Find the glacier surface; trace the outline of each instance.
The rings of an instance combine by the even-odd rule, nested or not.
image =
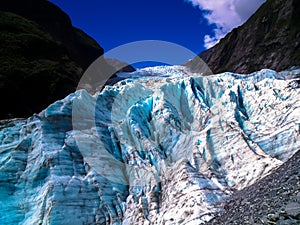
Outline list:
[[[299,70],[287,71],[280,73],[266,69],[252,74],[244,75],[229,73],[207,76],[191,73],[181,66],[147,68],[130,74],[121,74],[129,78],[92,95],[84,90],[79,90],[63,99],[54,103],[42,112],[27,119],[17,119],[0,122],[0,224],[200,224],[210,220],[218,210],[222,210],[222,201],[230,196],[234,190],[238,190],[250,185],[265,176],[292,156],[300,148],[300,105]]]

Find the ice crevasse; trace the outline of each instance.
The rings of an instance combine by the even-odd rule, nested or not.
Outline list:
[[[265,176],[290,158],[300,148],[300,94],[299,69],[279,73],[267,69],[246,75],[229,73],[207,76],[190,73],[182,66],[167,67],[163,66],[139,70],[126,76],[130,77],[93,95],[84,90],[79,90],[63,99],[54,103],[42,112],[27,119],[17,119],[0,122],[0,224],[200,224],[210,220],[218,210],[222,210],[222,201],[230,196],[234,191],[248,186]]]

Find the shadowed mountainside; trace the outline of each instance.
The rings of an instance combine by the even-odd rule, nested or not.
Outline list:
[[[26,117],[39,112],[53,102],[64,97],[75,90],[80,79],[83,73],[92,62],[105,53],[98,43],[78,28],[73,27],[69,16],[49,1],[43,0],[33,0],[23,1],[13,0],[9,1],[5,0],[0,2],[0,66],[1,70],[0,75],[0,90],[1,102],[4,107],[1,107],[0,118],[21,117]],[[105,76],[106,73],[113,74],[115,69],[103,60],[102,70],[99,76]]]

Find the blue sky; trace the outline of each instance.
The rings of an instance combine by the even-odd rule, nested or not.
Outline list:
[[[214,44],[229,31],[234,27],[243,23],[265,0],[218,0],[214,1],[202,0],[98,0],[49,0],[57,5],[71,17],[73,25],[83,30],[92,37],[103,47],[106,52],[123,44],[135,41],[146,40],[161,40],[175,43],[187,48],[197,54]]]

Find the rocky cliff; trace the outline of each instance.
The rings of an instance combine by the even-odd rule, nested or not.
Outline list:
[[[177,224],[201,224],[214,218],[222,209],[221,202],[229,198],[232,194],[257,182],[292,157],[300,149],[299,123],[300,107],[299,70],[277,73],[271,70],[263,70],[253,74],[243,75],[228,73],[211,76],[201,76],[197,74],[190,74],[183,66],[147,68],[127,75],[131,77],[112,86],[106,86],[101,93],[90,95],[86,90],[80,90],[52,104],[39,114],[23,120],[1,121],[0,138],[0,224]],[[146,76],[150,71],[153,76]]]
[[[50,2],[45,0],[30,0],[26,1],[12,0],[5,0],[0,2],[0,70],[0,101],[6,107],[1,107],[0,118],[15,117],[26,117],[31,115],[40,111],[51,103],[75,91],[79,80],[86,68],[96,59],[103,54],[103,49],[90,37],[82,31],[72,26],[70,18],[56,6]],[[106,65],[101,67],[108,69],[102,73],[113,71],[112,66]]]
[[[300,66],[300,16],[300,2],[297,0],[267,0],[257,11],[255,14],[250,17],[246,23],[239,27],[234,29],[228,34],[215,46],[201,53],[199,57],[203,59],[214,73],[218,73],[228,71],[240,73],[250,73],[265,68],[269,68],[278,71],[285,69],[291,66]],[[197,70],[197,64],[193,61],[188,63],[192,69]]]

